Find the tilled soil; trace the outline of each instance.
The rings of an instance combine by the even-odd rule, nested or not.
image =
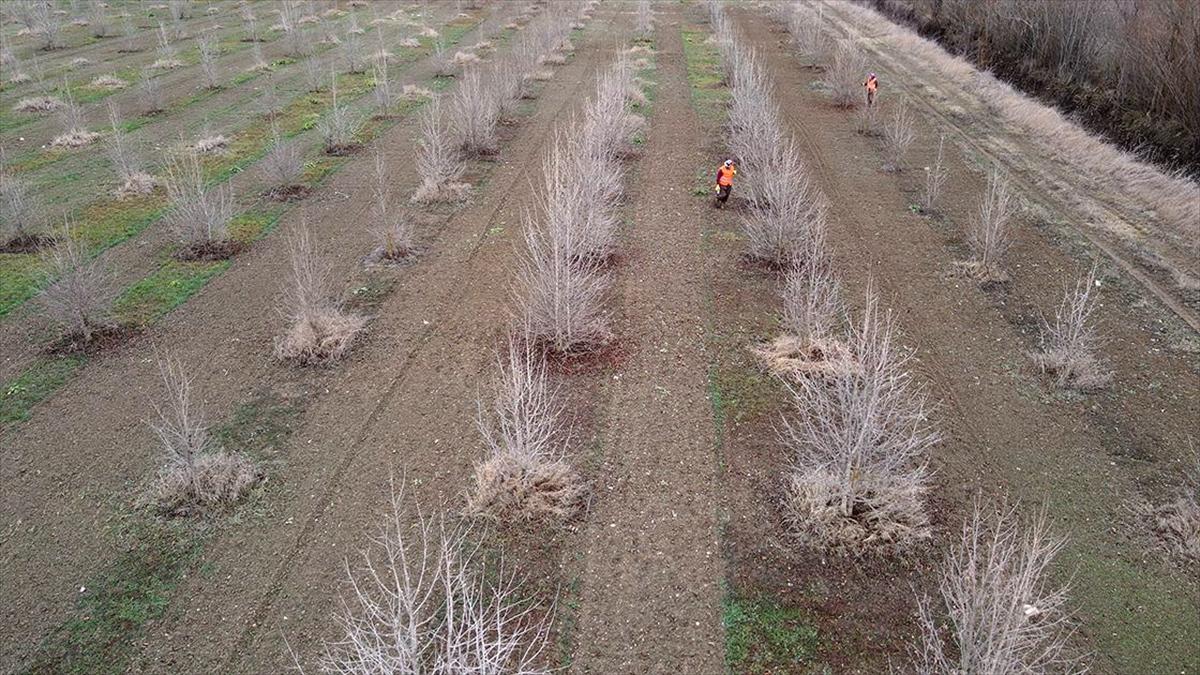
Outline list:
[[[630,263],[621,269],[615,296],[621,309],[616,333],[628,342],[629,357],[607,385],[600,421],[601,453],[592,509],[574,548],[584,557],[579,564],[582,583],[572,673],[716,673],[722,671],[723,635],[719,619],[724,567],[720,552],[719,509],[721,504],[712,413],[707,391],[707,356],[705,350],[705,280],[708,263],[702,245],[703,222],[712,216],[707,202],[689,195],[695,167],[704,164],[703,133],[689,101],[688,81],[680,33],[681,7],[659,6],[656,31],[658,87],[643,157],[629,179],[635,186],[632,205],[634,217],[621,246]]]

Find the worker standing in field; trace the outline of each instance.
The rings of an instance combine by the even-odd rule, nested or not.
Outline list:
[[[872,106],[878,86],[877,74],[871,71],[864,83],[864,88],[865,86],[868,107]]]
[[[717,175],[717,184],[715,188],[717,195],[715,205],[722,207],[728,199],[732,188],[733,179],[737,172],[735,165],[731,159],[727,159],[718,170]]]

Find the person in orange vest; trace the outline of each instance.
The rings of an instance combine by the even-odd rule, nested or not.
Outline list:
[[[867,102],[868,108],[873,104],[876,92],[878,88],[878,82],[876,73],[870,72],[864,83],[864,86],[866,90]]]
[[[716,205],[722,207],[728,199],[731,191],[734,177],[737,173],[736,167],[731,159],[727,159],[718,170],[716,179],[717,183],[715,189],[717,194],[716,201]]]

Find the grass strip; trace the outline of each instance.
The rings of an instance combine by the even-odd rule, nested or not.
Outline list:
[[[730,673],[769,673],[796,672],[799,667],[813,660],[818,646],[818,633],[811,619],[801,610],[785,607],[765,598],[746,598],[730,593],[723,600],[723,621],[726,637],[726,664]]]
[[[716,47],[709,42],[710,32],[702,30],[685,30],[682,33],[684,52],[693,104],[697,112],[706,123],[719,121],[723,118],[730,93],[723,83],[723,73],[719,53]]]
[[[0,393],[0,430],[29,419],[33,407],[52,394],[59,388],[64,385],[86,360],[84,356],[69,356],[67,357],[45,357],[38,360],[22,374],[4,385]]]
[[[232,265],[230,260],[210,262],[185,262],[170,260],[156,270],[123,291],[114,303],[113,312],[115,318],[122,324],[144,326],[154,322],[198,292],[212,278]]]

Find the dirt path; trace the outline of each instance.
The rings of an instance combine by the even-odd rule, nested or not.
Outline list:
[[[372,338],[328,385],[329,392],[310,406],[292,440],[281,477],[290,486],[267,519],[251,523],[212,544],[203,564],[215,571],[213,578],[193,580],[178,591],[180,605],[156,628],[141,667],[149,672],[278,672],[290,666],[284,636],[307,667],[320,652],[320,640],[337,637],[331,619],[344,575],[343,562],[375,532],[388,501],[390,477],[407,478],[409,496],[424,509],[457,509],[481,449],[474,423],[475,401],[493,365],[493,350],[508,318],[510,276],[521,239],[520,215],[530,205],[527,183],[537,172],[552,129],[589,95],[596,71],[615,57],[606,26],[612,15],[600,10],[570,63],[561,69],[537,101],[537,110],[501,150],[501,163],[489,177],[486,192],[444,224],[428,254],[404,272],[371,325]]]
[[[1117,527],[1128,501],[1147,485],[1161,486],[1176,479],[1178,462],[1186,455],[1187,419],[1195,419],[1200,406],[1200,378],[1193,355],[1169,349],[1158,319],[1117,272],[1101,313],[1117,377],[1107,390],[1079,399],[1063,398],[1044,388],[1029,367],[1026,351],[1036,346],[1036,312],[1049,310],[1057,300],[1063,281],[1074,277],[1087,261],[1072,258],[1070,247],[1025,223],[1018,233],[1013,279],[1005,295],[987,294],[974,284],[948,274],[961,246],[961,228],[975,207],[980,179],[956,163],[945,215],[953,230],[913,214],[907,206],[914,201],[895,178],[879,172],[880,158],[872,143],[853,133],[848,115],[833,108],[810,86],[817,76],[801,68],[760,14],[738,12],[739,24],[767,61],[780,106],[832,207],[830,240],[853,302],[861,305],[861,291],[870,276],[879,284],[886,305],[895,311],[907,343],[918,347],[921,372],[942,404],[938,419],[948,438],[935,454],[940,482],[957,493],[964,487],[996,494],[1007,492],[1029,504],[1046,504],[1056,525],[1072,539],[1063,561],[1076,570],[1074,599],[1087,641],[1098,650],[1094,663],[1099,672],[1167,671],[1196,664],[1196,584],[1158,561],[1148,561],[1144,542],[1130,541]],[[930,131],[924,127],[915,148],[930,148]],[[910,161],[919,166],[929,151]]]
[[[338,279],[353,279],[372,244],[364,225],[369,222],[371,161],[368,154],[340,171],[300,209],[289,214],[274,233],[237,258],[233,266],[139,340],[118,352],[91,363],[41,408],[34,418],[3,438],[2,466],[4,529],[0,530],[1,596],[7,598],[0,621],[6,627],[0,647],[4,667],[29,649],[50,625],[60,621],[74,601],[80,579],[87,579],[117,541],[105,524],[110,503],[124,504],[131,489],[152,471],[158,460],[154,442],[144,424],[149,396],[158,389],[157,374],[148,350],[152,343],[172,350],[193,369],[210,419],[226,419],[234,406],[268,383],[289,383],[298,379],[271,358],[272,338],[280,326],[274,309],[282,279],[286,278],[285,234],[305,216]],[[394,357],[422,345],[440,308],[454,305],[461,259],[482,244],[498,202],[524,182],[524,166],[506,183],[494,173],[483,196],[471,209],[477,220],[456,220],[460,226],[417,230],[431,251],[416,266],[397,269],[392,311],[370,325],[367,345],[354,354],[353,376],[328,387],[339,394],[326,419],[356,428],[403,364]],[[404,121],[377,140],[397,181],[394,196],[402,201],[416,186],[409,170],[417,120]],[[547,127],[575,90],[551,84],[529,128]],[[324,493],[329,477],[320,472],[295,494]],[[590,57],[563,70],[567,82],[580,78],[580,68],[591,68]],[[302,459],[333,469],[329,457],[304,454]],[[300,377],[301,385],[320,383],[319,372]],[[506,296],[500,277],[492,279],[500,299]],[[503,215],[511,228],[517,223],[515,212]],[[477,317],[466,314],[463,325],[474,325]],[[328,443],[335,448],[349,443],[342,438]],[[523,159],[537,149],[515,150]],[[373,524],[374,510],[361,514]],[[495,242],[508,254],[511,244]],[[116,392],[145,392],[130,397]],[[270,557],[253,561],[255,569]]]
[[[691,107],[680,30],[683,9],[675,5],[657,7],[656,43],[659,86],[644,157],[629,181],[637,186],[633,208],[635,216],[622,246],[630,262],[621,271],[616,293],[621,307],[617,332],[631,356],[606,389],[608,399],[600,420],[603,455],[593,508],[576,547],[584,554],[577,645],[572,671],[584,673],[716,673],[722,670],[724,641],[719,618],[723,564],[719,550],[718,510],[720,503],[711,407],[706,392],[704,290],[707,274],[699,224],[708,216],[707,202],[691,196],[695,168],[706,162],[699,122]]]

